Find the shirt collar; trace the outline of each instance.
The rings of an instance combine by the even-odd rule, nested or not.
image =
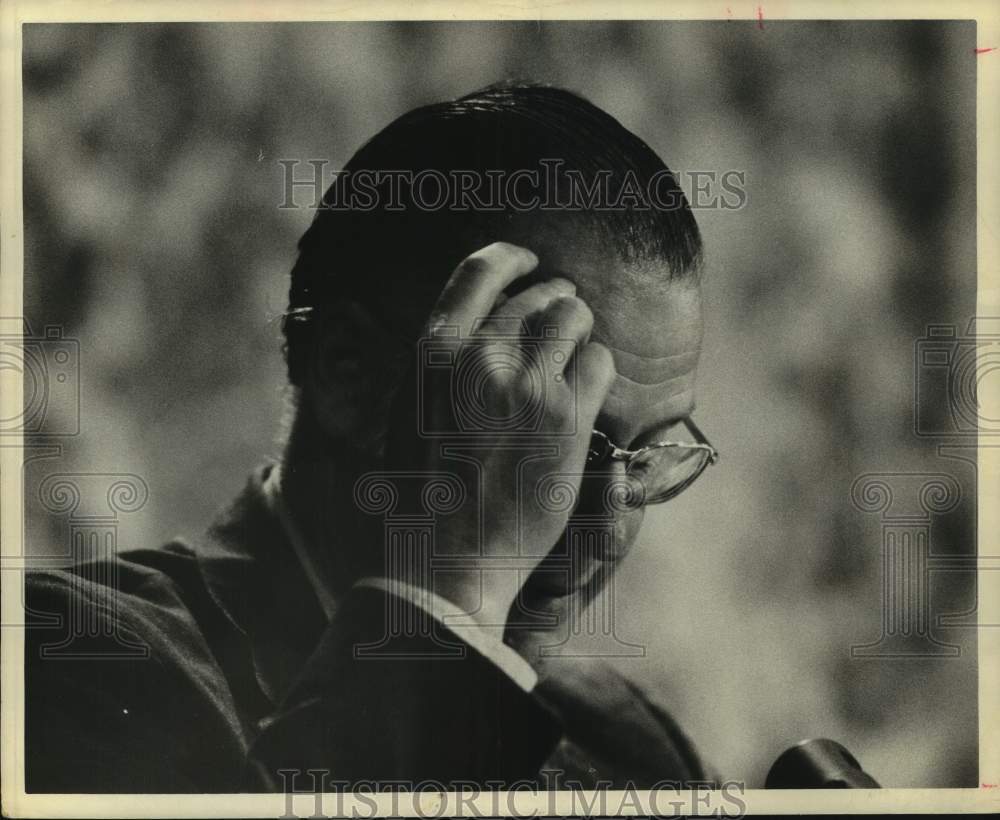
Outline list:
[[[302,535],[285,503],[282,492],[282,469],[279,463],[271,469],[262,486],[263,498],[269,509],[280,523],[287,539],[290,543],[328,621],[332,620],[336,609],[336,599],[324,583]]]
[[[245,488],[213,524],[197,549],[199,565],[209,591],[233,624],[246,636],[259,683],[271,701],[278,702],[316,646],[327,624],[327,616],[284,525],[279,519],[264,489],[275,466],[267,465],[252,474]]]

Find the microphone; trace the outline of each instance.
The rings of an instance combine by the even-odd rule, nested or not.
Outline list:
[[[847,788],[881,788],[879,783],[863,770],[856,758],[842,745],[832,740],[822,738],[805,740],[788,749],[775,760],[766,778],[765,785],[766,789]]]

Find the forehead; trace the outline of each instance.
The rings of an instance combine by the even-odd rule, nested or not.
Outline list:
[[[589,300],[586,294],[581,294],[596,314],[592,339],[606,345],[613,354],[617,375],[605,400],[596,426],[626,447],[645,434],[652,434],[692,412],[695,402],[695,380],[702,335],[700,292],[696,286],[672,284],[668,290],[642,298],[616,300],[608,307],[599,296]]]
[[[540,260],[539,277],[562,276],[576,282],[578,295],[590,306],[595,318],[591,339],[607,346],[613,353],[617,374],[597,421],[597,426],[622,447],[637,443],[648,435],[652,436],[677,419],[688,416],[694,407],[694,387],[702,334],[701,288],[691,280],[672,280],[665,262],[625,264],[618,252],[578,233],[574,236],[548,226],[536,227],[532,235],[520,237],[519,242],[537,253]]]

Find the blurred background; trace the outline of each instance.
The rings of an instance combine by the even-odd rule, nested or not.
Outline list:
[[[28,489],[52,471],[134,473],[149,484],[149,503],[119,522],[118,547],[152,546],[178,535],[195,539],[257,464],[280,453],[285,395],[279,324],[297,239],[312,218],[308,209],[284,209],[280,159],[324,159],[335,170],[374,132],[408,109],[512,77],[562,85],[585,95],[647,141],[677,173],[690,198],[690,171],[745,171],[748,201],[743,209],[698,211],[707,251],[705,342],[697,421],[723,455],[690,492],[649,512],[643,534],[617,584],[616,629],[621,640],[646,646],[646,656],[619,661],[625,672],[656,692],[723,775],[761,787],[768,766],[783,749],[804,737],[829,736],[846,744],[874,777],[890,787],[977,785],[976,643],[970,628],[936,629],[938,638],[962,649],[957,658],[852,659],[851,646],[877,641],[881,632],[882,519],[851,504],[851,484],[866,472],[945,473],[959,481],[964,498],[952,512],[932,518],[932,552],[968,556],[975,547],[975,455],[914,434],[914,389],[923,372],[913,353],[929,324],[954,324],[960,337],[975,309],[975,22],[766,22],[675,23],[28,25],[24,27],[25,314],[36,337],[51,325],[79,344],[79,433],[60,438],[61,452],[26,466]],[[972,611],[977,601],[970,571],[931,574],[933,613]],[[35,555],[65,553],[64,525],[30,501],[26,538]],[[48,398],[40,433],[76,432],[73,390]],[[927,411],[943,433],[952,425],[940,392]]]

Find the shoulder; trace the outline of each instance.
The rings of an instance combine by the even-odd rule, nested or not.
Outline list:
[[[125,789],[169,790],[214,782],[204,772],[233,774],[243,746],[243,730],[228,682],[203,632],[193,551],[174,543],[162,549],[129,553],[57,569],[29,572],[25,579],[25,637],[26,747],[31,778],[43,791],[87,784],[99,791]],[[218,766],[197,774],[209,751],[216,756]],[[148,751],[155,746],[160,750],[155,757]]]
[[[75,656],[102,649],[110,651],[107,639],[116,636],[138,640],[149,648],[184,643],[192,650],[200,633],[198,618],[207,603],[199,588],[196,560],[192,550],[179,541],[155,550],[139,550],[75,563],[61,568],[29,571],[25,579],[25,607],[29,641],[45,641],[57,637],[77,644]]]
[[[159,549],[130,552],[104,559],[80,562],[64,568],[28,572],[25,581],[25,672],[40,684],[44,681],[57,686],[93,684],[153,700],[163,695],[162,710],[175,703],[200,712],[230,702],[230,688],[217,658],[218,648],[212,638],[222,617],[199,578],[194,552],[184,544],[174,543]]]

